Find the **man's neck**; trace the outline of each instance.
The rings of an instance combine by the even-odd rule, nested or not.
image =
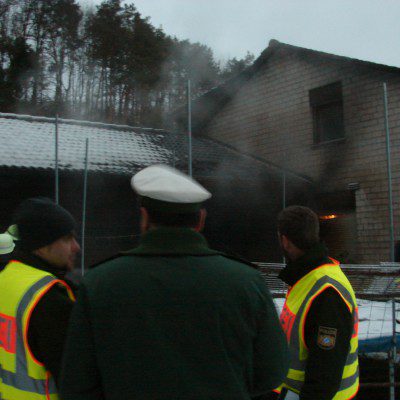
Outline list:
[[[20,251],[16,251],[12,258],[17,260],[32,267],[48,272],[56,276],[57,278],[64,279],[67,271],[56,267],[52,265],[45,260],[38,256],[32,253],[19,250]]]
[[[302,250],[296,247],[297,248],[293,248],[289,253],[288,251],[287,257],[291,262],[295,262],[296,261],[302,257],[303,257],[305,253],[306,252]]]
[[[303,255],[299,257],[295,260],[289,259],[286,267],[281,272],[279,276],[282,280],[290,286],[292,286],[300,279],[314,269],[323,264],[333,263],[328,257],[326,247],[321,243],[319,243],[314,246],[305,252],[303,252]]]

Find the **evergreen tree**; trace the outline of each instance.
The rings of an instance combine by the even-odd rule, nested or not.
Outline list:
[[[91,16],[88,20],[86,28],[86,36],[89,43],[87,55],[89,59],[93,60],[97,75],[97,92],[91,94],[95,96],[92,112],[99,112],[106,115],[107,120],[113,120],[113,100],[120,75],[123,69],[124,51],[126,44],[125,42],[127,38],[126,29],[123,24],[123,8],[120,0],[107,0],[99,5],[96,13]],[[129,25],[128,21],[124,21],[126,25]],[[125,18],[130,18],[126,13]]]
[[[78,29],[82,16],[79,5],[73,0],[48,0],[48,34],[47,47],[50,60],[49,71],[53,73],[55,78],[55,85],[54,105],[55,111],[59,113],[62,109],[64,100],[63,95],[65,68],[66,61],[70,58],[74,58],[75,52],[81,44],[78,34]]]
[[[238,59],[234,58],[228,60],[224,68],[222,69],[220,78],[223,81],[227,80],[237,75],[249,66],[254,62],[254,55],[248,52],[247,52],[246,56],[242,59]]]
[[[105,0],[94,9],[82,9],[76,0],[0,0],[0,110],[18,110],[17,105],[24,107],[24,111],[28,113],[67,116],[102,121],[162,127],[164,118],[174,109],[187,104],[187,83],[190,78],[192,98],[199,96],[225,80],[235,75],[251,64],[254,58],[250,53],[243,59],[232,58],[221,71],[210,48],[201,44],[170,37],[152,25],[149,19],[142,16],[133,4],[123,4],[122,0]]]
[[[215,60],[211,49],[208,47],[199,43],[192,43],[187,40],[179,40],[176,38],[170,40],[170,56],[168,62],[165,66],[166,74],[166,78],[169,82],[168,89],[169,93],[168,108],[172,110],[185,104],[187,100],[187,87],[188,81],[190,78],[192,98],[199,96],[218,84],[219,78],[219,68]]]
[[[0,44],[0,51],[2,60],[7,62],[0,65],[0,110],[4,112],[16,112],[18,109],[18,102],[21,96],[24,81],[30,78],[33,66],[33,52],[26,42],[24,38],[19,37],[13,40],[8,38],[6,40],[4,37]]]

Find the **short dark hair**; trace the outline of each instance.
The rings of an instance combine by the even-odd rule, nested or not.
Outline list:
[[[170,227],[182,227],[193,228],[197,226],[199,222],[200,218],[200,211],[193,212],[189,213],[177,213],[163,212],[161,211],[148,209],[146,208],[149,218],[149,222],[155,225]]]
[[[279,213],[278,218],[278,230],[279,234],[284,235],[297,247],[302,250],[307,250],[319,242],[319,221],[318,217],[311,209],[307,207],[294,205],[286,208]]]

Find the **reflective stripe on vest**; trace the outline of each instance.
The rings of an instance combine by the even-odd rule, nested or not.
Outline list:
[[[37,303],[46,292],[57,283],[65,286],[70,298],[74,298],[71,290],[66,283],[45,272],[12,260],[0,274],[0,284],[4,293],[7,288],[5,300],[0,305],[0,399],[9,400],[57,400],[58,396],[54,380],[45,366],[34,358],[29,348],[27,335],[30,316]]]
[[[282,386],[297,393],[300,393],[305,377],[305,371],[308,355],[308,351],[304,337],[304,331],[307,313],[314,299],[325,290],[328,288],[332,288],[336,290],[346,304],[353,318],[353,332],[339,390],[333,398],[335,400],[345,400],[353,398],[358,390],[359,382],[358,359],[358,313],[355,296],[350,283],[345,276],[338,265],[332,264],[326,264],[314,270],[298,281],[294,287],[289,291],[281,315],[281,320],[282,326],[288,338],[290,350],[290,368],[287,376]]]

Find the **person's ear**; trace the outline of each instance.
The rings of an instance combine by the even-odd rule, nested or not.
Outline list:
[[[199,213],[200,213],[199,218],[199,220],[197,225],[194,229],[196,230],[194,231],[200,232],[204,229],[206,216],[207,216],[207,213],[205,209],[201,209]]]
[[[44,260],[47,260],[49,252],[49,245],[47,245],[33,251],[32,253],[40,258]]]
[[[146,233],[149,229],[150,224],[149,221],[149,217],[148,212],[144,207],[140,207],[140,212],[141,216],[140,221],[140,229],[142,234]]]
[[[299,248],[285,235],[281,235],[280,237],[281,247],[282,248],[285,255],[286,256],[291,260],[295,260],[302,256],[304,254],[304,250],[303,250]]]
[[[292,246],[292,242],[288,239],[286,235],[280,235],[280,239],[281,247],[286,251],[290,251]]]

